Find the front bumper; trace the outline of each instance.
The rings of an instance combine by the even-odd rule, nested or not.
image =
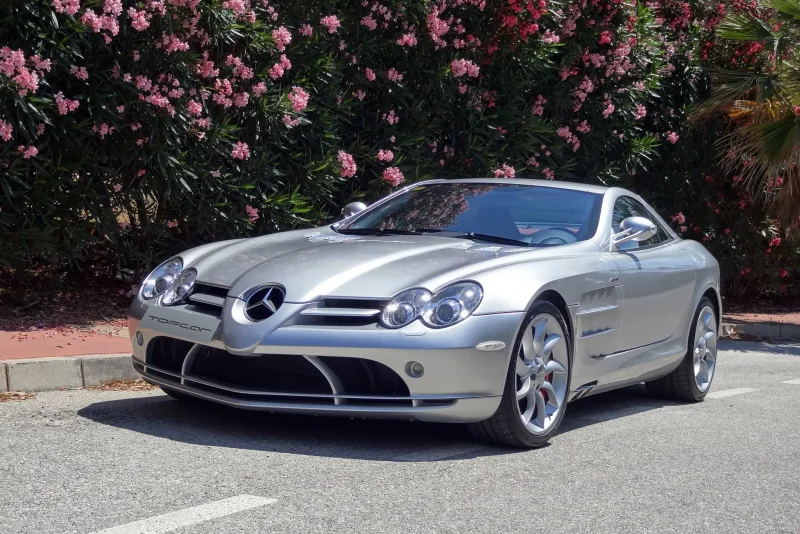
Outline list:
[[[470,422],[484,420],[496,411],[503,392],[510,354],[524,313],[513,313],[473,316],[458,325],[443,329],[430,329],[417,322],[402,330],[390,330],[373,325],[361,328],[284,325],[268,332],[249,354],[228,352],[225,319],[211,341],[201,344],[193,341],[139,322],[148,306],[137,299],[129,313],[129,327],[132,340],[134,367],[147,381],[215,402],[244,409],[355,417],[406,419],[435,422]],[[269,375],[269,362],[294,358],[308,368],[310,362],[331,387],[328,391],[300,386],[273,388],[260,386],[247,379],[247,385],[206,372],[201,375],[193,372],[192,357],[213,352],[217,365],[224,365],[228,357],[232,365],[244,361],[251,370],[250,361]],[[354,393],[346,387],[351,377],[337,375],[338,359],[358,359],[383,365],[405,385],[402,392]],[[182,347],[191,347],[180,364],[168,369],[156,364],[151,353],[157,339],[183,339]],[[501,341],[506,347],[493,351],[480,351],[476,346],[487,341]],[[424,374],[416,379],[408,372],[409,362],[419,362],[424,368]],[[136,340],[137,332],[141,338],[141,346]]]

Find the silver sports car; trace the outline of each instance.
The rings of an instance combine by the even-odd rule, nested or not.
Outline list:
[[[466,423],[478,438],[520,448],[542,446],[557,430],[570,401],[643,381],[652,393],[686,401],[701,401],[709,390],[714,374],[721,307],[718,263],[700,243],[679,238],[641,197],[624,189],[545,181],[504,179],[427,180],[404,188],[367,207],[359,203],[347,205],[342,220],[330,226],[203,245],[165,261],[145,279],[129,311],[134,366],[144,378],[180,400],[199,398],[246,409],[313,414]]]

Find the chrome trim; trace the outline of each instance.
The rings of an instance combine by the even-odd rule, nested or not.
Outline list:
[[[605,306],[587,309],[576,313],[576,317],[580,317],[600,313],[617,309],[620,307],[617,305],[609,305]]]
[[[338,377],[326,363],[315,356],[302,356],[311,363],[324,375],[330,386],[334,395],[344,395],[344,389]],[[339,405],[345,403],[345,399],[340,397],[334,397],[334,404]]]
[[[300,312],[300,315],[313,316],[349,317],[371,317],[380,314],[382,310],[376,309],[339,308],[309,308]]]
[[[578,338],[580,340],[588,339],[615,332],[618,331],[614,328],[610,328],[602,330],[583,335]]]
[[[197,302],[214,306],[221,308],[223,307],[225,302],[225,298],[201,293],[194,293],[189,296],[188,300],[193,302]]]
[[[138,369],[140,368],[155,371],[179,380],[183,379],[192,382],[237,394],[261,396],[296,397],[317,398],[324,399],[335,398],[358,400],[392,400],[400,402],[425,401],[448,401],[453,400],[497,397],[494,395],[479,395],[463,394],[441,395],[393,396],[358,395],[281,392],[242,389],[216,383],[189,375],[183,376],[143,362],[135,358],[132,358],[135,369],[149,380],[159,378]],[[168,387],[175,387],[177,383],[169,381],[162,384]]]

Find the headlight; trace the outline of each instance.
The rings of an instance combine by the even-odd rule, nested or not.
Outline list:
[[[421,315],[423,322],[432,327],[439,328],[453,325],[467,318],[478,306],[483,298],[482,289],[478,284],[471,282],[461,282],[447,287],[434,294],[424,307]]]
[[[191,268],[182,272],[174,281],[164,294],[161,300],[161,305],[171,305],[181,303],[188,297],[192,290],[196,279],[197,274],[196,270]]]
[[[411,323],[420,316],[426,325],[435,328],[440,328],[453,325],[467,318],[479,305],[483,296],[482,289],[478,284],[471,282],[460,282],[447,287],[432,295],[429,291],[420,288],[407,290],[396,296],[386,307],[381,314],[381,323],[388,328],[401,328]]]
[[[421,314],[424,307],[429,301],[431,297],[431,293],[424,289],[410,289],[399,294],[388,304],[381,314],[381,321],[383,325],[389,328],[399,328],[407,325],[414,321]]]
[[[149,274],[142,284],[141,295],[143,299],[152,299],[164,293],[172,284],[175,279],[181,272],[183,267],[183,263],[181,258],[173,258],[161,264]]]

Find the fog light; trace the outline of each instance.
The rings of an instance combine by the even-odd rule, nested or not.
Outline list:
[[[136,341],[139,346],[143,346],[144,340],[143,333],[142,335],[141,331],[137,331],[135,335]]]
[[[424,368],[422,364],[415,361],[411,361],[406,364],[406,370],[407,374],[413,378],[418,378],[424,375]]]

